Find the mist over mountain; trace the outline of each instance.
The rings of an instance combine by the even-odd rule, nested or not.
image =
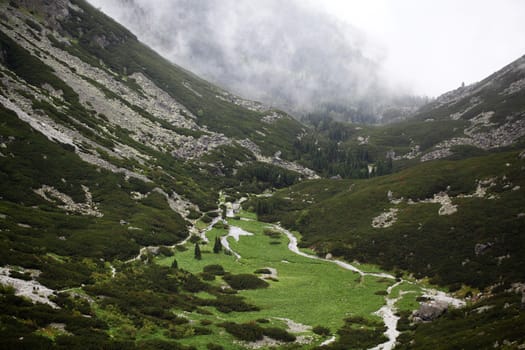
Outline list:
[[[228,0],[218,2],[209,0],[196,2],[184,0],[167,1],[125,0],[89,1],[132,30],[139,38],[174,62],[245,97],[287,110],[298,116],[313,113],[338,119],[370,122],[402,116],[421,103],[421,99],[409,97],[408,93],[398,87],[393,88],[382,71],[382,59],[385,54],[384,50],[369,39],[357,29],[326,13],[321,12],[304,2],[271,0],[260,3]]]

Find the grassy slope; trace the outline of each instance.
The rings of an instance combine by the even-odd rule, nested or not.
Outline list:
[[[440,161],[422,164],[395,174],[369,180],[322,180],[302,183],[281,191],[271,200],[276,208],[272,214],[266,214],[267,219],[281,220],[289,226],[302,232],[304,246],[315,246],[322,252],[330,251],[351,260],[355,259],[378,263],[389,269],[398,268],[409,270],[420,276],[431,276],[439,283],[450,284],[465,283],[479,287],[484,287],[502,278],[508,282],[522,280],[523,260],[518,252],[524,247],[520,236],[524,220],[517,215],[524,210],[523,193],[524,180],[523,171],[524,161],[518,159],[516,151],[460,161]],[[398,222],[389,228],[377,229],[371,227],[372,219],[384,211],[397,206],[389,203],[386,193],[391,190],[396,198],[402,197],[415,200],[429,198],[438,192],[447,190],[451,196],[473,193],[476,188],[476,180],[497,177],[496,185],[489,192],[496,194],[498,199],[462,198],[454,199],[453,203],[458,205],[458,212],[449,216],[438,216],[439,204],[398,205]],[[475,243],[497,242],[486,254],[476,256],[474,252]],[[510,254],[510,258],[497,265],[496,257]],[[462,262],[468,258],[471,262],[462,266]],[[519,190],[511,191],[514,186],[521,186]]]

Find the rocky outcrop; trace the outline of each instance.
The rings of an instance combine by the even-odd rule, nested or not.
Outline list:
[[[279,157],[279,152],[272,157],[263,156],[260,149],[258,145],[248,139],[244,139],[242,140],[238,140],[237,143],[244,148],[248,150],[255,155],[256,159],[261,162],[274,165],[282,168],[296,172],[304,176],[309,179],[315,179],[320,177],[312,170],[294,162],[284,160]]]
[[[81,185],[83,191],[84,191],[86,201],[82,203],[77,203],[69,196],[59,191],[53,187],[47,185],[43,185],[42,187],[33,191],[39,195],[46,200],[53,203],[57,203],[59,208],[61,208],[69,212],[74,212],[83,215],[98,217],[102,217],[103,213],[99,211],[98,206],[93,202],[92,195],[89,190],[88,186]]]
[[[60,20],[68,16],[71,8],[73,9],[77,8],[67,0],[15,0],[9,2],[16,4],[20,7],[26,8],[30,11],[38,14],[44,18],[47,23],[52,27],[56,29],[58,26]]]
[[[397,215],[398,209],[396,208],[390,208],[389,211],[384,212],[379,215],[372,220],[372,227],[377,228],[386,228],[392,226],[397,220]]]
[[[498,127],[489,129],[488,131],[479,131],[479,125],[474,125],[465,130],[465,137],[460,137],[454,138],[441,142],[435,146],[434,150],[421,156],[421,161],[426,161],[448,157],[454,153],[450,149],[455,146],[466,145],[474,146],[484,150],[486,150],[508,146],[512,144],[525,135],[525,112],[510,121]]]
[[[413,313],[412,318],[413,322],[428,322],[432,321],[436,319],[445,313],[448,309],[448,303],[441,301],[430,301],[428,302],[421,303],[420,308]]]

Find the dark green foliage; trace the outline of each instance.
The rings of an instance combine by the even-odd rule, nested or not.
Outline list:
[[[208,285],[195,276],[191,275],[186,278],[186,279],[183,286],[184,289],[189,292],[196,293],[201,291],[205,291],[209,289]]]
[[[23,273],[13,270],[11,270],[9,274],[10,277],[19,279],[28,281],[32,279],[31,275],[28,273]]]
[[[215,237],[213,249],[213,252],[216,254],[222,251],[222,245],[221,241],[219,237]]]
[[[169,257],[173,256],[174,254],[173,250],[165,246],[160,246],[158,250],[158,253],[164,256]]]
[[[361,317],[351,317],[346,319],[343,327],[337,331],[338,337],[335,342],[323,347],[319,347],[315,349],[339,350],[356,349],[368,349],[389,339],[383,334],[387,328],[381,323],[383,322],[367,320]]]
[[[194,235],[192,235],[189,240],[190,243],[196,243],[201,241],[202,240],[201,237]]]
[[[211,273],[205,272],[203,272],[198,275],[205,281],[214,281],[215,279],[215,275]]]
[[[295,184],[300,178],[300,174],[273,165],[256,162],[244,166],[239,169],[236,176],[242,185],[241,189],[251,192],[258,193],[268,188],[282,188]]]
[[[225,349],[221,346],[216,344],[210,343],[208,343],[206,347],[209,350],[222,350]]]
[[[263,334],[266,336],[279,341],[286,342],[294,342],[296,339],[296,337],[285,330],[275,327],[269,327],[267,328],[263,328]]]
[[[174,259],[171,265],[171,268],[176,269],[178,269],[178,263],[176,259]]]
[[[211,265],[208,265],[203,268],[203,271],[214,275],[221,276],[225,274],[225,270],[224,269],[221,265],[215,264]]]
[[[260,326],[255,322],[251,322],[242,324],[238,324],[230,322],[227,322],[220,325],[225,328],[227,332],[231,334],[240,340],[251,342],[262,340],[263,336],[266,336],[279,341],[286,342],[292,342],[296,340],[295,336],[282,329],[276,327],[272,327],[264,328]]]
[[[269,238],[277,239],[281,238],[281,232],[275,230],[269,229],[264,229],[264,232],[263,232],[265,235],[271,237]]]
[[[312,331],[316,334],[323,336],[329,336],[331,333],[330,329],[327,328],[323,326],[318,326],[320,325],[313,327]]]
[[[438,319],[430,323],[421,323],[410,327],[406,325],[402,328],[409,330],[399,338],[400,344],[395,348],[404,349],[482,349],[490,347],[497,343],[501,345],[506,342],[512,344],[522,344],[525,340],[525,318],[520,294],[510,294],[504,293],[462,309],[454,310],[446,313]],[[487,306],[486,310],[479,309]]]
[[[187,217],[187,218],[191,220],[195,220],[201,217],[201,213],[195,210],[191,209],[190,208],[190,212]]]
[[[208,213],[207,213],[200,219],[205,223],[211,223],[213,219],[210,217]]]
[[[213,306],[219,311],[224,313],[237,312],[242,312],[259,311],[259,308],[253,305],[246,303],[242,297],[234,295],[222,294],[218,294],[215,300],[205,300],[201,303],[205,306]]]
[[[202,258],[202,256],[199,243],[197,242],[194,247],[194,258],[198,260],[201,260]]]
[[[227,225],[224,221],[220,221],[216,222],[213,226],[213,228],[220,229],[227,229],[225,230],[229,229],[228,223]]]
[[[220,325],[229,333],[235,337],[240,340],[251,342],[257,341],[263,339],[263,328],[254,323],[237,324],[231,322],[227,322]]]
[[[110,339],[106,332],[108,325],[98,319],[83,317],[74,306],[66,308],[54,309],[44,304],[35,304],[22,298],[15,296],[12,289],[0,286],[0,321],[2,325],[0,329],[1,345],[2,349],[59,349],[112,348],[133,349],[134,347]],[[56,343],[34,333],[40,328],[47,326],[51,323],[65,323],[67,331],[74,333],[74,336],[69,337],[61,336],[56,339]]]
[[[195,348],[181,345],[173,341],[170,341],[158,339],[147,339],[145,340],[141,340],[137,342],[137,348],[145,350],[195,350]]]
[[[231,287],[238,290],[266,288],[270,285],[265,281],[252,274],[240,274],[236,275],[230,274],[226,274],[223,278]]]
[[[265,268],[261,268],[263,269],[258,269],[253,273],[260,274],[270,274],[272,273],[269,269]]]

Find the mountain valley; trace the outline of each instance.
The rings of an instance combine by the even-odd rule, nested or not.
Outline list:
[[[283,111],[238,97],[164,58],[138,40],[134,34],[83,0],[2,0],[0,8],[0,349],[397,349],[524,348],[525,339],[525,55],[480,82],[458,88],[417,109],[407,120],[383,125],[354,124],[313,116],[304,124]]]

